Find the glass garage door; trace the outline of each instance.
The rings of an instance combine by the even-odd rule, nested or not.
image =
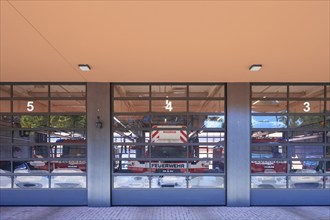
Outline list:
[[[225,84],[112,84],[112,203],[112,205],[225,205],[225,148],[226,144],[225,113]]]
[[[251,195],[252,199],[251,204],[256,205],[320,205],[329,203],[330,173],[330,88],[329,84],[254,84],[251,88],[252,93],[251,108],[251,120],[252,124],[251,145]]]

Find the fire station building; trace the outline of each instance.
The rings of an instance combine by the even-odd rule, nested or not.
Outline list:
[[[330,205],[330,86],[329,1],[131,1],[77,1],[0,1],[0,41],[1,45],[0,86],[0,205],[86,205],[90,206],[187,205],[256,206],[263,205]]]

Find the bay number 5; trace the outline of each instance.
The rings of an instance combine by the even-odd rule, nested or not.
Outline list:
[[[27,111],[31,112],[32,111],[34,110],[34,104],[33,106],[34,102],[32,101],[28,101],[27,104]]]
[[[309,112],[310,110],[310,103],[308,102],[304,102],[305,109],[304,107],[303,111],[304,109],[304,112]]]

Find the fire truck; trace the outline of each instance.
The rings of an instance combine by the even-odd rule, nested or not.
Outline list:
[[[128,164],[128,171],[135,173],[142,173],[146,172],[159,173],[186,173],[187,171],[191,173],[201,173],[208,172],[210,163],[207,161],[203,161],[193,160],[188,162],[184,160],[178,162],[177,158],[198,158],[199,146],[192,147],[187,150],[187,146],[181,143],[187,143],[188,139],[187,132],[184,126],[166,126],[153,126],[153,130],[151,133],[151,152],[148,150],[145,151],[145,157],[149,157],[148,156],[150,152],[151,161],[130,161]],[[174,158],[177,160],[171,161],[173,160],[166,161],[166,158]]]

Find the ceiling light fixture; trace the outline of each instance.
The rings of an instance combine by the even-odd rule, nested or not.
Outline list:
[[[78,65],[81,71],[90,71],[91,69],[89,65],[87,64],[80,64]]]
[[[251,71],[255,71],[253,72],[258,71],[262,68],[262,64],[255,64],[251,65],[249,69]]]

